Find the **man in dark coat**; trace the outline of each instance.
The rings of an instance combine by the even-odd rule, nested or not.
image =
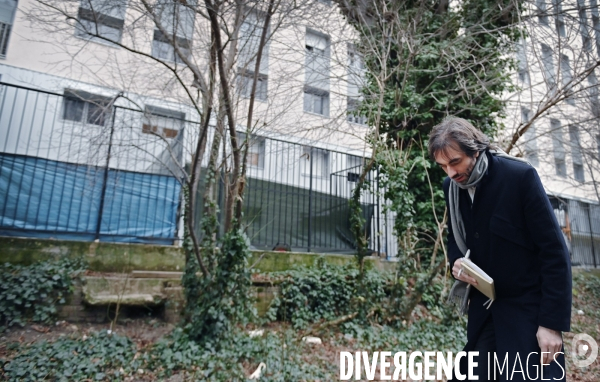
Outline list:
[[[479,381],[494,380],[565,380],[566,373],[562,343],[562,332],[570,330],[571,302],[571,275],[569,255],[562,233],[535,168],[524,161],[507,155],[491,146],[487,137],[465,120],[458,118],[449,118],[433,129],[429,142],[429,154],[448,175],[443,184],[447,204],[451,217],[448,227],[448,259],[455,279],[473,285],[467,289],[468,319],[466,351],[479,351],[477,374]],[[468,250],[470,259],[494,280],[496,297],[492,302],[474,287],[477,281],[464,273],[460,263]],[[463,364],[460,374],[467,374]]]

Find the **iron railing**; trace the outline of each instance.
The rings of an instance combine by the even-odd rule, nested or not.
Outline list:
[[[253,246],[262,249],[272,249],[277,246],[298,251],[351,253],[356,251],[356,244],[351,230],[349,202],[362,170],[363,158],[341,152],[274,139],[259,137],[253,137],[250,141],[247,191],[244,197],[244,210],[246,229]],[[368,185],[361,195],[360,204],[365,223],[363,227],[371,252],[390,258],[397,255],[397,246],[395,237],[392,233],[394,218],[393,214],[385,210],[383,191],[379,189],[378,173],[371,171],[367,175]]]
[[[550,198],[557,219],[565,235],[564,235],[570,251],[571,261],[574,266],[592,267],[597,268],[600,264],[600,205],[575,200],[563,199],[559,199],[555,197]]]
[[[199,126],[180,115],[148,106],[145,112],[114,106],[116,98],[108,98],[70,89],[60,94],[0,83],[0,234],[87,240],[172,243],[183,235],[180,231],[181,169],[194,145]],[[295,251],[353,253],[357,247],[350,228],[349,200],[363,165],[363,158],[344,153],[292,142],[253,135],[241,141],[248,145],[247,185],[244,197],[244,225],[253,247],[259,249],[288,248]],[[396,241],[392,232],[394,216],[386,211],[376,172],[372,171],[367,175],[368,186],[361,196],[360,205],[365,221],[364,230],[371,252],[390,257],[396,256]],[[215,129],[209,129],[208,143],[215,134]],[[208,149],[201,165],[208,166]],[[220,186],[218,200],[222,201],[224,187]],[[196,216],[197,222],[202,218],[200,207]]]
[[[177,226],[181,186],[172,170],[171,158],[182,158],[181,141],[184,131],[184,123],[173,139],[162,139],[156,135],[144,133],[145,116],[140,112],[113,106],[114,100],[83,93],[64,95],[0,83],[0,234],[85,240],[140,242],[171,244],[178,238]]]

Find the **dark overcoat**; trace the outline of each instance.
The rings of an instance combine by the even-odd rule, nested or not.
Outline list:
[[[488,310],[483,305],[488,298],[475,289],[471,288],[468,317],[466,352],[471,350],[488,315],[492,315],[497,347],[496,355],[501,362],[508,356],[508,371],[501,374],[500,380],[541,380],[539,349],[536,334],[539,326],[563,332],[570,330],[571,305],[571,274],[569,254],[562,233],[535,168],[525,163],[492,155],[486,150],[489,162],[488,170],[477,186],[473,202],[465,189],[459,192],[459,204],[466,231],[466,243],[471,252],[470,259],[493,278],[496,292],[496,299]],[[543,379],[565,380],[564,356],[560,356],[558,365],[555,361],[543,370]],[[458,258],[463,257],[454,239],[452,228],[449,223],[448,246],[448,255],[451,267]],[[451,180],[446,178],[443,186],[448,206],[448,191]]]

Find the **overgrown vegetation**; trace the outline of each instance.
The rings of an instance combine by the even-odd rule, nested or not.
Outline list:
[[[141,362],[135,359],[136,349],[135,345],[132,341],[125,337],[101,331],[89,337],[77,338],[61,338],[53,342],[39,342],[26,347],[14,358],[10,362],[6,362],[3,368],[9,380],[33,382],[44,380],[69,381],[92,380],[100,381],[107,380],[116,380],[137,370]]]
[[[315,267],[300,267],[290,271],[275,273],[271,277],[284,279],[279,285],[280,291],[273,301],[267,315],[271,320],[284,321],[290,322],[295,329],[302,329],[313,323],[321,321],[330,321],[342,316],[351,315],[363,307],[374,313],[374,309],[381,309],[381,305],[386,296],[385,288],[389,285],[391,275],[367,269],[361,282],[360,278],[361,274],[359,269],[355,265],[339,266],[330,265],[320,259]],[[363,283],[364,288],[359,288],[359,282]]]
[[[51,342],[42,341],[25,345],[17,343],[0,344],[0,378],[12,381],[54,380],[59,381],[84,380],[165,380],[175,374],[184,380],[207,381],[226,381],[245,380],[264,362],[261,381],[338,380],[339,364],[336,356],[339,351],[459,351],[466,340],[466,321],[451,314],[440,298],[444,284],[437,279],[423,294],[423,301],[414,312],[412,322],[391,322],[382,326],[373,315],[368,325],[358,320],[347,321],[342,326],[331,326],[319,332],[324,345],[311,345],[301,340],[307,330],[291,328],[284,323],[270,323],[264,327],[264,333],[252,338],[242,327],[233,326],[229,335],[221,337],[217,346],[208,340],[202,344],[191,337],[187,328],[179,327],[154,344],[136,344],[124,336],[103,330],[86,336],[80,333],[61,336]],[[293,271],[276,274],[277,279],[285,276],[279,306],[274,312],[284,313],[283,307],[308,306],[298,318],[286,318],[295,325],[300,324],[308,325],[349,312],[354,291],[352,285],[358,274],[356,267],[333,266],[322,263],[313,268],[299,268]],[[574,277],[574,332],[585,332],[596,337],[599,318],[600,279],[590,273],[575,272]],[[367,270],[365,280],[376,289],[374,305],[389,298],[389,277],[375,270]],[[576,380],[592,380],[598,368],[578,369],[570,365],[569,374]],[[325,306],[336,313],[328,317]],[[565,343],[569,345],[569,339],[574,333],[567,333]],[[304,290],[308,299],[301,299]],[[576,314],[580,308],[585,315]],[[320,296],[325,297],[325,301],[319,301]]]
[[[62,337],[53,342],[41,342],[19,349],[15,343],[12,350],[19,353],[10,360],[3,360],[3,370],[8,380],[21,381],[55,380],[59,381],[86,380],[127,380],[133,376],[154,380],[164,380],[175,374],[181,375],[185,380],[206,381],[227,381],[244,380],[264,362],[265,367],[262,371],[261,381],[279,382],[305,380],[337,380],[339,367],[335,360],[337,349],[353,349],[365,351],[398,350],[406,351],[430,349],[435,350],[456,350],[456,344],[465,337],[465,328],[459,324],[447,326],[424,320],[403,331],[388,327],[365,327],[359,324],[345,334],[334,332],[324,339],[330,344],[326,347],[307,344],[297,337],[296,331],[287,329],[268,331],[262,336],[251,338],[247,333],[237,330],[221,342],[218,351],[210,346],[202,346],[190,338],[182,328],[175,329],[172,333],[155,344],[141,349],[136,349],[135,344],[125,337],[101,331],[87,338]]]
[[[337,266],[328,264],[320,260],[314,267],[300,267],[290,271],[271,274],[273,278],[282,280],[279,285],[280,289],[267,314],[268,319],[291,323],[295,329],[305,329],[316,322],[328,328],[333,323],[340,326],[343,331],[360,332],[360,326],[368,327],[372,324],[385,325],[396,328],[405,327],[410,324],[411,318],[402,316],[402,307],[400,303],[404,295],[413,285],[416,280],[409,280],[402,276],[400,272],[383,272],[372,269],[368,269],[364,272],[362,282],[360,269],[355,265]],[[422,291],[422,301],[430,312],[429,317],[446,324],[458,318],[451,308],[443,303],[446,290],[442,279],[438,278],[435,282],[428,283],[426,290]],[[365,309],[368,314],[361,316],[361,309]]]
[[[336,0],[342,13],[358,32],[356,50],[362,54],[366,68],[366,83],[362,90],[361,111],[369,120],[372,157],[364,167],[353,196],[351,207],[358,206],[361,190],[369,187],[367,173],[374,170],[378,173],[378,185],[388,203],[387,208],[396,215],[394,231],[398,238],[399,278],[411,282],[412,290],[397,301],[401,317],[408,318],[429,285],[444,268],[443,243],[445,205],[441,185],[444,174],[440,169],[432,167],[426,153],[427,137],[432,128],[448,116],[462,117],[492,136],[500,128],[499,121],[504,114],[505,104],[500,95],[511,87],[509,72],[514,65],[511,54],[520,35],[519,19],[522,5],[520,0],[473,0],[455,4],[418,0],[401,2],[381,0],[359,3],[347,0]],[[365,254],[364,234],[359,208],[350,208],[354,215],[351,219],[358,250],[357,260],[360,268]]]
[[[266,366],[262,374],[261,381],[320,380],[332,380],[334,368],[330,370],[324,365],[313,364],[305,359],[305,346],[295,336],[294,331],[286,330],[278,333],[274,332],[268,332],[263,336],[251,338],[248,334],[236,330],[229,336],[221,341],[218,352],[214,348],[200,346],[194,341],[181,329],[176,329],[171,335],[158,343],[145,355],[146,367],[155,371],[156,375],[163,377],[185,370],[187,377],[196,380],[210,381],[243,380],[263,362]]]
[[[252,303],[250,290],[251,282],[250,274],[247,262],[250,255],[248,238],[240,231],[234,231],[226,234],[220,242],[220,248],[205,247],[204,252],[212,252],[204,257],[215,264],[211,266],[212,272],[204,277],[198,277],[199,269],[197,262],[189,250],[183,282],[186,296],[186,329],[190,337],[202,344],[208,342],[216,346],[221,339],[229,334],[235,325],[243,325],[256,315]]]
[[[583,305],[587,308],[584,312],[582,309],[583,315],[588,316],[596,320],[600,320],[600,278],[597,274],[579,271],[573,274],[573,280],[574,309],[576,310],[576,315]],[[600,327],[592,325],[589,327],[582,327],[581,332],[587,332],[596,338],[600,335]],[[590,330],[594,332],[589,333]]]
[[[65,299],[72,290],[73,284],[73,276],[85,268],[82,260],[61,259],[57,260],[42,261],[28,266],[15,265],[7,263],[1,266],[0,273],[0,332],[13,325],[24,326],[28,320],[41,323],[51,323],[57,311],[57,305],[66,303]]]

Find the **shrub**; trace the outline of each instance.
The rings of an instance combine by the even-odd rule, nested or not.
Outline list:
[[[283,278],[280,287],[280,291],[273,301],[267,315],[269,319],[291,322],[294,328],[305,328],[311,323],[323,320],[331,320],[344,315],[354,313],[359,302],[363,303],[367,311],[383,303],[386,295],[384,288],[388,281],[386,274],[370,270],[365,272],[363,295],[359,294],[359,270],[354,266],[336,266],[327,264],[321,259],[315,267],[301,267],[294,270],[273,274],[274,277]]]

